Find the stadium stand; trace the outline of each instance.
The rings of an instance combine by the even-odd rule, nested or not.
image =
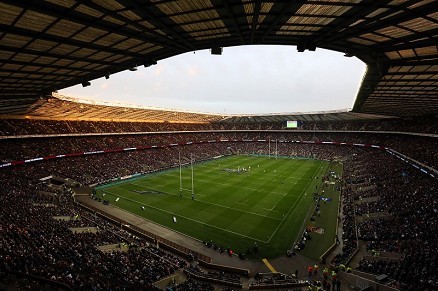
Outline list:
[[[74,289],[88,289],[129,288],[136,289],[153,288],[151,284],[155,280],[173,273],[177,268],[185,266],[185,262],[150,245],[143,240],[117,228],[75,206],[72,202],[71,197],[67,197],[68,204],[62,205],[48,206],[34,191],[31,177],[15,176],[7,180],[2,190],[1,226],[2,234],[1,239],[2,247],[0,253],[2,260],[1,272],[8,272],[12,271],[49,279],[53,282],[60,282],[66,284]],[[129,244],[129,249],[125,252],[111,252],[107,253],[99,251],[97,246],[109,244]],[[96,233],[87,232],[75,233],[68,229],[79,226],[96,227],[100,230]],[[77,220],[54,220],[53,216],[64,215]],[[65,191],[59,191],[59,195],[72,195]],[[115,267],[123,261],[123,268]],[[17,209],[17,205],[22,206]]]
[[[61,208],[36,207],[31,204],[48,202],[35,193],[46,188],[37,179],[55,174],[64,177],[68,177],[85,185],[104,182],[128,174],[153,171],[176,166],[179,150],[184,158],[196,151],[195,160],[203,160],[225,153],[231,147],[241,154],[268,154],[268,144],[255,141],[259,139],[278,139],[284,141],[297,139],[316,141],[333,140],[333,136],[353,139],[353,142],[364,142],[370,137],[373,142],[381,139],[385,143],[392,138],[376,134],[303,132],[299,133],[267,132],[239,132],[231,131],[142,135],[138,136],[70,137],[55,137],[48,139],[27,138],[1,141],[3,162],[15,159],[74,152],[99,150],[103,146],[108,149],[142,145],[167,144],[200,140],[214,140],[219,142],[202,144],[194,144],[175,147],[152,148],[134,151],[77,156],[27,164],[2,169],[2,176],[7,182],[2,191],[2,216],[8,216],[8,223],[1,226],[7,231],[3,241],[4,245],[16,245],[13,249],[5,247],[2,254],[5,261],[4,269],[25,272],[29,272],[30,266],[14,260],[15,250],[25,257],[32,249],[18,247],[27,245],[29,240],[37,241],[42,239],[41,244],[54,247],[60,244],[59,240],[71,243],[78,248],[71,251],[89,253],[99,251],[88,249],[97,242],[104,244],[120,243],[119,235],[108,235],[107,231],[96,234],[71,234],[68,227],[78,227],[98,224],[90,218],[91,223],[84,219],[90,216],[70,203]],[[436,189],[436,180],[413,168],[381,150],[337,145],[281,143],[277,154],[331,159],[337,157],[345,162],[345,170],[343,200],[343,252],[332,261],[336,264],[348,262],[357,250],[358,239],[374,242],[374,249],[384,251],[378,246],[388,246],[389,250],[397,249],[403,254],[407,264],[413,265],[409,258],[415,255],[418,265],[434,271],[433,257],[429,252],[437,242],[433,231],[436,203],[432,195]],[[386,272],[396,281],[397,286],[408,289],[415,285],[427,287],[429,281],[434,283],[434,272],[422,273],[422,268],[409,269],[411,276],[406,276],[406,265],[391,263],[392,272],[387,272],[384,261],[373,258],[373,260],[365,259],[359,263],[358,269],[373,273]],[[46,274],[36,270],[29,273],[76,287],[84,288],[88,286],[78,278],[72,278],[55,272],[56,268],[47,266]],[[366,220],[358,225],[356,238],[356,217],[378,212],[385,212],[389,217]],[[52,221],[51,217],[57,215],[73,215],[80,212],[83,219],[76,221]],[[22,213],[14,213],[16,204],[24,205],[22,211],[31,211],[24,219],[18,220]],[[150,282],[170,273],[176,269],[163,270],[157,267],[161,275],[149,275]],[[378,203],[356,204],[357,200],[378,196]],[[422,144],[425,159],[432,160],[426,148],[434,146],[431,141]],[[401,142],[409,144],[410,136],[396,136],[394,143]],[[35,234],[30,230],[40,224],[46,225]],[[414,246],[419,244],[424,252],[420,257]],[[40,250],[42,259],[54,255]],[[419,202],[419,209],[412,209],[413,201]],[[101,260],[107,260],[106,255],[102,254],[97,257]],[[96,164],[103,165],[105,170],[94,168]],[[58,260],[67,260],[60,251]],[[116,280],[113,284],[127,284],[127,280],[120,283]],[[116,259],[130,260],[128,256]],[[132,250],[137,257],[139,250]],[[96,283],[104,285],[96,277]],[[205,277],[197,272],[197,277]],[[242,142],[249,138],[250,142]],[[104,228],[111,227],[107,223]],[[400,249],[400,244],[406,247]]]
[[[159,132],[166,131],[190,131],[213,130],[285,130],[285,122],[267,122],[255,124],[251,123],[230,123],[226,122],[212,123],[168,123],[162,122],[158,123],[144,122],[120,122],[98,121],[52,120],[34,119],[0,119],[0,136],[5,136],[50,134],[107,133]],[[354,131],[372,131],[425,133],[434,134],[438,133],[438,128],[436,118],[432,117],[424,117],[411,120],[397,119],[385,120],[376,120],[362,121],[358,120],[353,122],[340,121],[332,122],[313,122],[303,121],[295,131],[300,130]]]
[[[179,152],[186,163],[193,152],[195,161],[203,161],[222,154],[271,154],[267,141],[278,141],[278,155],[342,160],[344,167],[342,182],[340,252],[329,261],[334,271],[355,267],[356,275],[389,276],[387,285],[404,290],[438,290],[437,248],[437,181],[438,155],[436,144],[438,130],[437,73],[438,59],[437,36],[438,25],[436,3],[428,0],[378,1],[210,1],[192,0],[170,1],[65,1],[0,1],[0,205],[0,289],[89,290],[156,290],[156,282],[185,269],[196,277],[168,286],[168,290],[231,290],[221,283],[239,284],[237,276],[225,271],[202,270],[189,266],[188,259],[160,250],[150,239],[126,231],[74,203],[69,187],[49,188],[43,180],[49,177],[68,178],[73,185],[94,185],[136,173],[148,173],[178,166]],[[86,87],[93,80],[138,66],[149,67],[166,58],[203,49],[216,50],[223,47],[251,44],[296,45],[299,51],[314,51],[317,47],[341,52],[346,57],[356,56],[368,66],[351,111],[254,115],[235,115],[209,114],[114,104],[75,99],[57,94],[57,90],[82,83]],[[251,284],[252,289],[287,287],[295,288],[297,277],[267,275]],[[287,120],[298,121],[298,129],[285,129]],[[103,251],[102,246],[117,250]]]

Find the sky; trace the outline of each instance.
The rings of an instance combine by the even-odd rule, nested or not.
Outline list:
[[[315,52],[306,51],[298,54],[295,46],[259,46],[224,47],[222,55],[211,55],[209,50],[205,50],[187,53],[158,61],[158,64],[147,68],[139,66],[137,72],[126,71],[111,75],[109,79],[102,78],[91,81],[91,86],[83,88],[80,84],[63,90],[58,90],[60,94],[71,97],[92,100],[198,112],[225,114],[255,114],[326,111],[352,108],[355,98],[366,68],[365,63],[354,57],[350,58],[344,57],[342,53],[317,48]]]

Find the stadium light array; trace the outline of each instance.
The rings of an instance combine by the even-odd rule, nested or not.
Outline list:
[[[149,60],[148,60],[143,63],[144,67],[148,67],[154,65],[158,64],[157,63],[157,60],[153,59]]]
[[[81,83],[82,85],[82,87],[87,87],[91,85],[91,83],[89,81],[85,81]]]
[[[211,54],[214,55],[221,55],[223,50],[223,48],[221,47],[212,47],[211,50]]]
[[[316,51],[316,45],[313,41],[309,40],[299,40],[297,43],[297,51],[300,52],[304,52],[306,49],[310,51]]]

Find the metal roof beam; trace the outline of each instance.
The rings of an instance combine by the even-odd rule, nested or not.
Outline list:
[[[257,27],[259,15],[260,15],[261,7],[261,0],[256,0],[255,3],[254,8],[254,12],[251,26],[251,30],[250,43],[253,44],[254,44],[254,40],[255,32]]]
[[[55,82],[59,83],[63,81],[62,79],[55,80],[51,79],[46,79],[34,78],[24,77],[4,76],[0,76],[1,83],[4,84],[17,84],[17,81],[22,81],[20,80],[27,81],[26,84],[36,84],[41,85],[49,82],[52,84]]]
[[[275,16],[274,21],[266,28],[264,32],[261,36],[260,39],[260,43],[263,43],[265,37],[269,35],[272,31],[280,22],[286,14],[286,12],[290,12],[288,14],[292,15],[298,11],[301,6],[306,3],[308,2],[306,1],[288,1],[285,3],[283,3],[283,7],[281,8],[280,13]],[[264,22],[267,21],[267,16],[264,20]],[[273,5],[281,5],[277,3]],[[273,8],[270,10],[273,10],[274,6]]]
[[[88,47],[86,48],[94,50],[97,52],[106,52],[118,55],[127,56],[131,57],[134,59],[143,59],[144,57],[143,55],[136,53],[129,52],[128,50],[123,50],[101,45],[98,45],[93,43],[76,40],[69,38],[65,38],[53,35],[50,35],[45,33],[41,33],[38,37],[39,40],[43,40],[75,46],[79,48]],[[9,29],[9,33],[13,34],[27,37],[32,38],[36,35],[34,31],[16,27],[9,27],[6,25],[0,25],[0,31],[3,30]]]
[[[438,75],[438,71],[434,70],[430,70],[432,71],[426,71],[418,72],[414,71],[410,72],[389,72],[384,76],[395,75],[416,75],[420,76],[425,74],[427,75],[431,74]]]
[[[339,33],[335,34],[331,37],[324,40],[326,42],[334,42],[340,40],[345,40],[352,37],[356,37],[366,33],[368,33],[384,28],[388,26],[393,26],[399,24],[399,23],[408,21],[418,17],[418,14],[422,15],[426,15],[431,13],[435,7],[436,3],[432,2],[410,10],[405,9],[418,1],[409,1],[378,15],[378,18],[371,18],[360,23],[355,26],[348,29],[345,29],[344,33]],[[400,12],[400,9],[404,9],[402,15],[398,14],[391,16],[396,10]]]
[[[231,16],[231,20],[235,29],[236,30],[238,35],[240,39],[242,44],[244,44],[246,43],[243,36],[242,32],[235,15],[234,14],[231,7],[230,6],[228,2],[229,1],[224,1],[225,6],[227,11],[230,15]]]
[[[24,49],[20,49],[20,52],[28,54],[38,56],[36,57],[46,56],[58,59],[62,59],[69,60],[77,62],[88,62],[91,64],[97,64],[109,66],[114,65],[114,62],[108,62],[96,60],[91,60],[89,61],[82,58],[66,55],[62,55],[48,52],[35,50],[26,48],[22,48]],[[16,47],[11,47],[0,44],[0,50],[12,52],[16,53],[17,49]]]
[[[49,15],[58,18],[62,15],[62,19],[69,20],[83,25],[87,27],[94,27],[109,32],[115,32],[130,38],[134,38],[142,41],[143,42],[147,41],[148,42],[163,46],[173,45],[175,47],[180,47],[178,43],[176,43],[170,39],[164,37],[160,34],[122,16],[112,12],[99,5],[96,4],[91,1],[87,1],[84,5],[92,8],[98,11],[103,12],[118,20],[129,24],[138,28],[139,31],[128,29],[125,25],[121,26],[99,18],[95,18],[83,13],[74,10],[74,16],[68,15],[64,15],[65,8],[61,6],[47,2],[37,1],[32,2],[24,1],[5,0],[4,1],[13,5],[29,9],[40,13]],[[151,34],[154,37],[150,37]]]
[[[391,67],[398,66],[403,67],[408,66],[412,66],[431,65],[437,65],[438,58],[434,60],[428,59],[416,59],[413,61],[404,61],[404,59],[400,59],[392,60],[388,61],[388,63]]]
[[[432,82],[437,82],[438,80],[438,79],[428,79],[420,78],[417,78],[413,79],[398,79],[394,80],[390,79],[378,79],[379,81],[384,82],[395,82],[393,83],[402,82]]]
[[[318,45],[318,43],[322,42],[326,43],[330,41],[329,36],[338,36],[343,35],[345,31],[348,31],[347,27],[374,11],[375,9],[387,7],[387,4],[392,0],[377,1],[371,0],[367,0],[360,3],[364,5],[352,4],[353,7],[345,13],[350,16],[345,20],[339,19],[340,20],[335,20],[333,24],[335,27],[331,29],[324,29],[319,32],[317,38],[316,36],[315,41]],[[332,3],[332,5],[337,5],[338,7],[339,3]]]
[[[400,38],[380,43],[377,45],[368,47],[367,49],[359,51],[359,53],[363,54],[382,53],[408,49],[412,49],[436,45],[438,42],[438,28],[434,28],[436,29],[429,30],[427,36],[423,35],[423,36],[428,38],[416,41],[417,39],[421,38],[419,34],[416,33],[410,36],[405,37],[401,39]]]
[[[437,60],[438,62],[438,55],[431,55],[427,56],[419,57],[420,56],[408,57],[395,60],[394,63],[398,60],[403,60],[407,66],[408,66],[414,63],[419,63],[423,62],[426,63],[429,61],[435,61],[435,65]],[[393,61],[388,61],[387,64],[392,65],[393,65]],[[417,65],[422,65],[420,64],[419,64]]]
[[[172,29],[167,25],[166,25],[160,20],[158,16],[154,15],[144,8],[138,5],[135,1],[125,0],[118,0],[119,3],[123,3],[125,6],[129,5],[134,8],[135,11],[141,13],[141,14],[136,13],[137,15],[151,23],[156,22],[154,23],[158,23],[163,27],[159,28],[164,31],[168,30],[167,31],[171,33],[172,37],[166,36],[166,41],[168,42],[170,41],[173,45],[181,48],[185,52],[189,51],[196,50],[195,46],[184,38],[181,37],[179,32]],[[174,41],[176,39],[180,40],[182,43]],[[150,9],[155,8],[155,6],[149,6]],[[157,34],[162,37],[160,33],[155,32],[153,33]],[[107,11],[110,13],[112,11]]]
[[[29,66],[45,68],[52,68],[60,70],[66,70],[84,72],[89,72],[89,70],[80,68],[62,66],[58,65],[37,63],[33,61],[31,63],[23,61],[19,61],[11,59],[7,60],[0,60],[0,62],[4,62],[4,63],[20,65],[25,66]],[[20,71],[10,70],[8,71],[21,73],[24,71]],[[44,73],[47,74],[54,74],[56,75],[58,73],[49,72],[51,73]],[[37,73],[39,72],[33,71],[30,73]],[[65,76],[65,74],[61,74],[59,75]],[[0,70],[5,71],[5,68]],[[37,55],[36,58],[38,57]]]

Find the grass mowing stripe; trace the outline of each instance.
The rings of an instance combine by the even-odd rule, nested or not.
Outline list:
[[[224,208],[246,213],[263,217],[268,218],[275,220],[280,220],[280,219],[264,215],[257,213],[251,212],[236,208],[226,206],[215,203],[209,202],[204,200],[196,199],[197,202],[200,202]],[[175,196],[179,196],[179,194],[176,194],[168,192],[164,192],[160,190],[149,188],[146,189],[151,189],[157,191],[158,191],[171,195]],[[183,196],[181,198],[185,199],[192,200],[191,198]],[[132,183],[127,183],[130,184]],[[200,194],[195,194],[198,195]]]
[[[128,200],[137,204],[160,211],[166,213],[176,216],[185,218],[185,219],[196,222],[200,224],[206,225],[213,228],[219,229],[223,231],[229,232],[237,235],[252,239],[263,243],[267,243],[267,241],[259,240],[259,239],[248,236],[226,229],[219,227],[200,221],[187,217],[184,216],[180,214],[173,213],[169,211],[164,210],[160,208],[149,205],[145,205],[138,201],[126,197],[122,197],[122,199]],[[119,195],[113,193],[108,191],[109,190],[104,190],[102,191],[113,196],[120,197]]]
[[[292,209],[297,210],[294,207],[298,201],[300,201],[302,197],[304,192],[308,190],[309,185],[313,182],[313,178],[307,183],[307,184],[305,188],[303,188],[303,190],[299,196],[299,197],[289,209],[289,210],[286,214],[283,219],[277,227],[270,237],[269,236],[268,242],[270,242],[272,238],[286,219],[287,219]],[[320,167],[317,167],[317,169],[314,173],[313,176],[320,170]],[[293,215],[293,212],[292,213]]]
[[[117,203],[114,202],[116,196],[108,195],[105,199],[130,212],[135,213],[161,225],[204,241],[212,240],[218,245],[231,248],[239,253],[252,248],[254,241],[259,242],[259,254],[248,253],[247,258],[272,258],[284,253],[288,249],[295,238],[312,202],[311,197],[302,195],[311,188],[308,181],[317,181],[312,175],[328,162],[306,159],[294,159],[288,158],[278,159],[248,156],[232,156],[194,164],[195,176],[195,200],[191,199],[190,193],[183,191],[182,195],[184,199],[179,199],[179,168],[176,168],[142,176],[132,180],[120,181],[97,188],[97,195],[102,195],[102,188],[116,195],[132,200],[122,200]],[[184,167],[182,171],[183,187],[190,188],[191,180],[191,167]],[[252,170],[241,174],[225,172],[221,169],[235,169],[243,167]],[[175,225],[169,217],[170,212],[181,218]],[[139,205],[149,207],[147,211],[142,211]],[[158,192],[169,195],[157,195]]]

